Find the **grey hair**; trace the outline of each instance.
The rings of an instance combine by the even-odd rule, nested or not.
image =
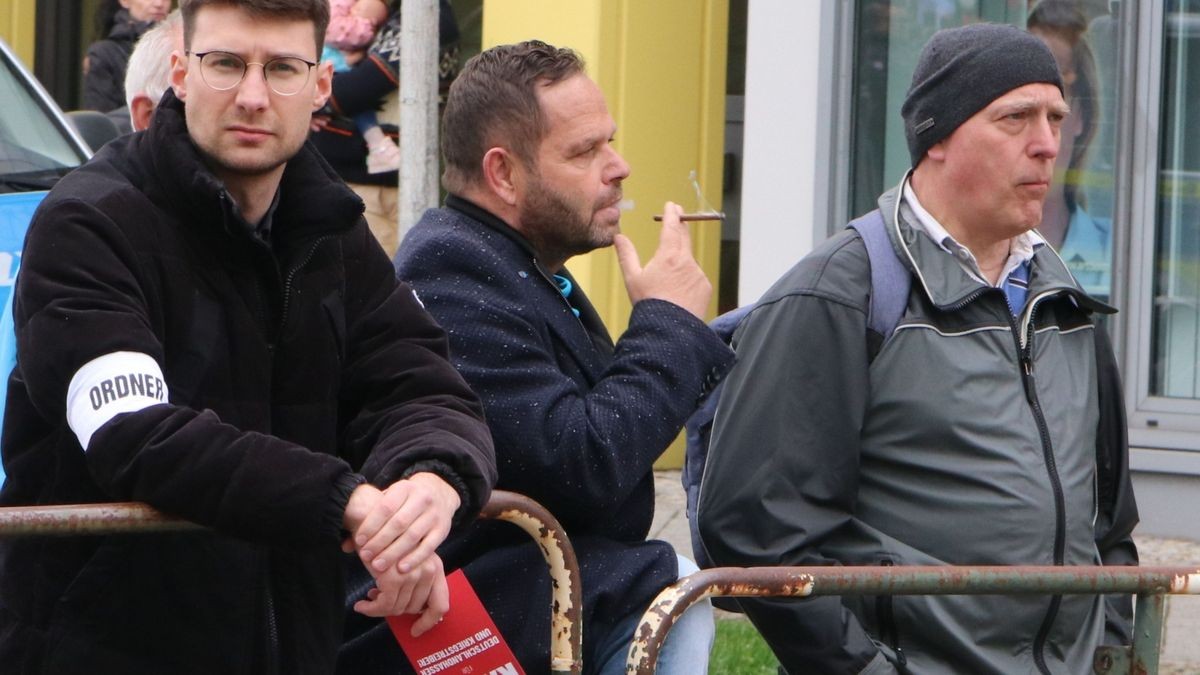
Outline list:
[[[181,10],[175,9],[166,18],[142,35],[136,44],[129,58],[124,82],[126,104],[131,107],[133,99],[139,95],[146,95],[156,106],[169,85],[170,67],[170,56],[172,52],[182,47],[183,33]]]

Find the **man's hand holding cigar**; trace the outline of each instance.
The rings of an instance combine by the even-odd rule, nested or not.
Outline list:
[[[623,234],[615,235],[614,244],[626,287],[631,300],[635,304],[641,300],[651,298],[664,300],[682,307],[703,320],[713,290],[712,285],[693,256],[688,228],[680,221],[684,210],[676,203],[668,202],[664,206],[659,246],[650,260],[643,267],[634,244]]]

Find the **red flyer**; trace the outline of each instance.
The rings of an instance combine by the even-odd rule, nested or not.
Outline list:
[[[418,675],[526,675],[463,573],[459,570],[447,576],[450,604],[450,610],[438,625],[415,639],[410,631],[418,616],[410,614],[386,617],[389,625],[403,651]]]

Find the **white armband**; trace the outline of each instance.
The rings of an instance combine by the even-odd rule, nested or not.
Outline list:
[[[67,422],[85,451],[94,432],[118,414],[137,411],[155,405],[166,403],[169,397],[161,369],[153,358],[143,353],[127,352],[116,352],[95,358],[79,369],[69,384],[66,405]]]

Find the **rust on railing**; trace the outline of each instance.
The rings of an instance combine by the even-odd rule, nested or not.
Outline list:
[[[653,674],[661,647],[675,621],[693,604],[711,596],[746,597],[794,597],[851,595],[1026,594],[1088,594],[1137,593],[1139,601],[1130,671],[1136,673],[1156,673],[1162,626],[1162,594],[1200,594],[1200,569],[1193,567],[930,566],[854,567],[816,567],[711,568],[689,575],[663,590],[650,605],[636,631],[626,664],[626,673]]]
[[[6,537],[35,535],[42,536],[64,536],[140,532],[161,532],[203,530],[203,526],[181,519],[168,516],[142,503],[126,502],[118,503],[24,507],[0,507],[0,536]]]
[[[535,540],[549,565],[552,586],[551,617],[551,672],[555,675],[577,675],[582,669],[582,594],[577,560],[564,530],[555,518],[537,502],[517,493],[495,490],[479,517],[505,521],[520,527]],[[198,531],[206,528],[195,523],[166,515],[143,503],[126,502],[95,504],[0,508],[0,537],[31,536],[67,536],[159,532]]]
[[[551,607],[551,671],[552,675],[567,674],[578,675],[582,669],[582,593],[578,563],[565,531],[550,512],[533,500],[515,493],[496,490],[482,512],[481,517],[503,520],[518,526],[537,542],[550,568],[552,586]]]

